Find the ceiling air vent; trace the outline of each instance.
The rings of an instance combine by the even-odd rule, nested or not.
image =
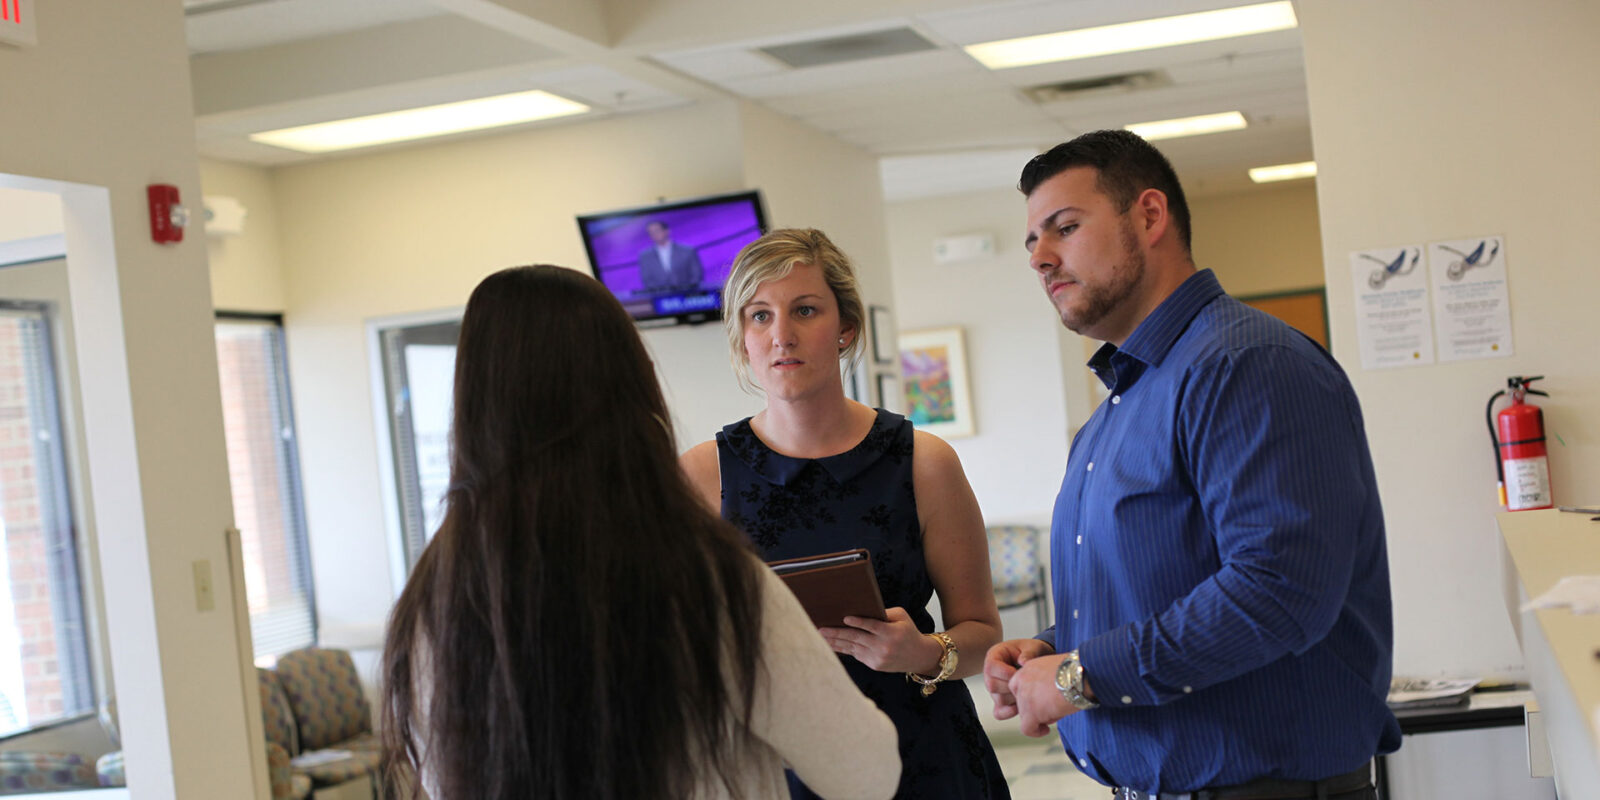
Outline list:
[[[266,3],[277,2],[277,0],[184,0],[184,12],[186,17],[192,17]]]
[[[909,28],[902,27],[867,33],[813,40],[759,48],[759,51],[793,68],[803,68],[850,62],[936,49],[937,46]]]
[[[1087,98],[1129,93],[1172,85],[1170,77],[1163,71],[1147,71],[1106,76],[1034,86],[1023,89],[1023,94],[1036,104],[1056,103]]]

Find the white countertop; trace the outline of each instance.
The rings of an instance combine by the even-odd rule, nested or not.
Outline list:
[[[1514,573],[1517,592],[1507,594],[1508,610],[1518,631],[1532,687],[1547,720],[1546,729],[1556,769],[1557,788],[1562,797],[1600,797],[1600,731],[1596,727],[1596,712],[1600,710],[1600,614],[1576,614],[1565,608],[1521,611],[1522,603],[1547,591],[1565,576],[1600,575],[1600,522],[1591,521],[1591,514],[1549,510],[1499,513],[1497,520]]]

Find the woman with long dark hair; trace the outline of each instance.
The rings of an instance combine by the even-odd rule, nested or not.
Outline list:
[[[903,772],[897,796],[911,800],[1009,798],[1004,778],[962,678],[980,671],[986,651],[1000,639],[999,617],[991,586],[984,522],[954,449],[897,414],[858,403],[844,396],[840,365],[860,353],[865,313],[850,260],[820,230],[779,228],[741,250],[724,286],[725,322],[735,370],[742,384],[765,394],[765,410],[730,425],[683,456],[684,468],[708,505],[745,532],[768,560],[803,557],[860,547],[869,550],[888,620],[845,617],[845,626],[820,629],[856,683],[898,725]],[[826,790],[798,771],[790,783],[794,799],[826,796]],[[926,606],[938,595],[943,625],[939,630]]]
[[[384,727],[390,782],[414,767],[432,799],[773,797],[783,794],[785,762],[841,797],[888,797],[900,772],[893,725],[854,688],[789,591],[759,563],[740,533],[702,508],[678,467],[667,411],[651,362],[631,319],[598,281],[564,268],[534,265],[495,272],[474,289],[465,312],[456,357],[450,481],[445,519],[417,564],[390,618],[383,665]],[[794,713],[807,720],[797,731],[787,723]]]

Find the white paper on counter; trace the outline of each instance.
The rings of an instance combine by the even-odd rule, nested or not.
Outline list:
[[[1600,613],[1600,576],[1592,575],[1570,576],[1563,578],[1549,590],[1525,603],[1520,610],[1525,612],[1530,610],[1569,607],[1575,613]]]

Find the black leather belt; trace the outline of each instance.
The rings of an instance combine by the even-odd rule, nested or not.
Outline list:
[[[1348,773],[1317,781],[1304,781],[1264,778],[1233,786],[1203,789],[1188,793],[1168,792],[1153,793],[1146,791],[1121,787],[1114,790],[1113,797],[1117,800],[1287,800],[1333,798],[1372,787],[1370,763]]]

